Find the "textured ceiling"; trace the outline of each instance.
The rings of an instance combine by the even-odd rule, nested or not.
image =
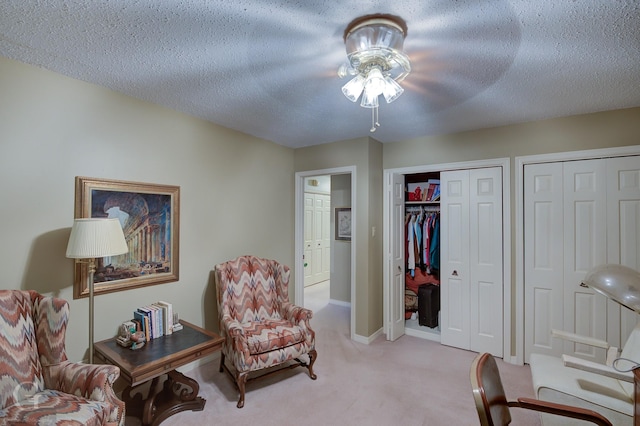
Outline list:
[[[636,0],[429,0],[349,1],[305,0],[294,1],[232,0],[1,0],[0,5],[0,55],[42,67],[186,113],[292,148],[367,136],[385,143],[420,137],[598,111],[640,106],[640,2]],[[380,104],[380,128],[371,135],[370,111],[348,101],[339,90],[346,80],[338,78],[336,70],[346,59],[342,35],[347,24],[358,16],[383,12],[402,17],[409,26],[404,48],[412,63],[412,72],[402,84],[406,92],[392,104]]]

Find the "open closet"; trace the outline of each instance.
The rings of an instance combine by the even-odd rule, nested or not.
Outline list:
[[[405,257],[405,275],[404,279],[405,289],[405,327],[425,333],[434,333],[439,334],[440,290],[440,242],[439,238],[440,224],[440,179],[439,172],[405,175],[405,206],[404,229]]]
[[[466,166],[466,164],[445,165],[439,170],[433,166],[424,170],[385,170],[385,195],[385,325],[387,338],[392,341],[405,334],[436,341],[455,347],[502,356],[505,348],[505,309],[509,309],[509,293],[505,290],[506,246],[508,242],[508,219],[504,213],[508,191],[503,188],[508,179],[508,165],[506,161],[493,160]]]

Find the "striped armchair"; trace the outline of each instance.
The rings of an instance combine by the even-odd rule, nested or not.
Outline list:
[[[113,383],[119,376],[119,370],[116,366],[74,363],[67,360],[65,348],[65,334],[69,312],[68,303],[61,299],[43,296],[34,291],[0,290],[0,425],[120,425],[124,425],[124,403],[117,398],[112,387]]]
[[[307,368],[311,379],[318,377],[313,373],[313,365],[317,357],[315,346],[315,334],[308,323],[313,314],[310,310],[291,304],[288,298],[289,268],[273,260],[262,259],[254,256],[242,256],[215,266],[214,279],[216,284],[220,331],[225,338],[220,361],[220,372],[227,370],[234,378],[240,394],[237,408],[244,407],[245,387],[249,373],[276,366],[283,367],[270,372],[276,372],[301,365]],[[225,363],[227,357],[234,371],[230,370]],[[308,362],[301,360],[301,356],[308,357]]]

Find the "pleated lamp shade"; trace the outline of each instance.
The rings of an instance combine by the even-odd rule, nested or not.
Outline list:
[[[126,253],[128,249],[122,228],[118,219],[90,218],[79,218],[74,221],[66,252],[66,257],[79,259],[98,258],[109,256],[113,256]]]

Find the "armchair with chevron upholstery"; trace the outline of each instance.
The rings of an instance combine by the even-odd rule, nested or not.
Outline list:
[[[242,256],[215,266],[214,277],[216,286],[220,333],[225,339],[221,355],[220,372],[226,370],[233,376],[240,394],[237,407],[242,408],[244,404],[246,383],[250,373],[276,366],[282,367],[270,371],[268,374],[299,366],[307,367],[311,379],[317,379],[312,369],[317,356],[315,348],[315,333],[308,324],[313,314],[310,310],[294,305],[288,300],[289,268],[274,260],[263,259],[253,256]],[[230,370],[225,363],[227,358],[235,371]],[[308,356],[308,362],[300,358]]]
[[[112,386],[120,373],[118,367],[107,365],[94,365],[71,362],[67,360],[65,348],[65,335],[69,312],[69,304],[62,299],[44,296],[34,291],[0,290],[0,425],[107,425],[124,426],[124,404],[115,394]]]

